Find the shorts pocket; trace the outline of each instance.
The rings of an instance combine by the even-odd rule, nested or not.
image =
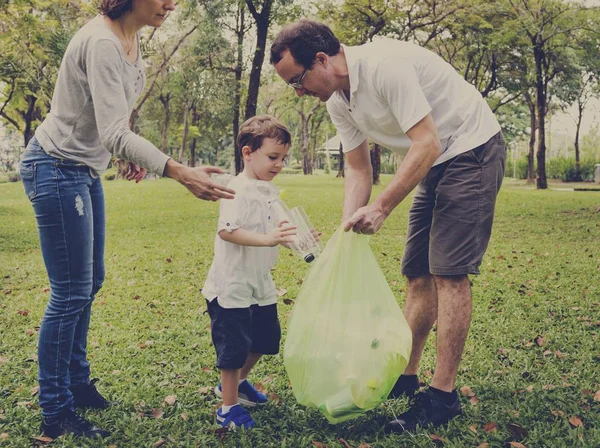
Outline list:
[[[34,199],[37,193],[36,178],[36,168],[37,168],[35,163],[26,163],[20,162],[20,174],[23,184],[25,192],[30,201]]]

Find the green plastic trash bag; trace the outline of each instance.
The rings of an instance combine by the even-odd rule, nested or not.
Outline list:
[[[284,353],[284,363],[297,401],[301,404],[319,409],[331,423],[342,422],[374,408],[386,398],[409,361],[412,339],[410,328],[369,246],[369,237],[345,231],[340,228],[334,234],[307,274],[288,322]]]

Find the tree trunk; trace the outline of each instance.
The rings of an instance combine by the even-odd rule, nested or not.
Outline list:
[[[373,185],[380,185],[380,177],[381,155],[381,146],[375,143],[374,143],[372,148],[370,152],[370,156],[372,168],[373,181]]]
[[[575,181],[580,182],[582,181],[581,171],[579,142],[580,132],[584,108],[584,106],[581,101],[578,101],[578,116],[576,126],[576,131],[574,143],[575,153],[576,166]]]
[[[529,108],[530,116],[530,132],[529,145],[528,158],[527,181],[528,184],[532,184],[535,180],[534,161],[534,154],[535,148],[537,127],[536,110],[535,104],[531,98],[528,92],[526,92],[525,97]]]
[[[543,44],[538,43],[534,48],[534,55],[536,67],[536,87],[538,138],[536,151],[537,167],[537,189],[547,189],[547,182],[545,166],[546,145],[545,140],[545,131],[546,101],[546,87],[544,79],[543,66],[544,55]],[[537,40],[541,40],[541,36],[538,36]]]
[[[24,145],[26,148],[29,141],[33,136],[32,124],[35,119],[35,108],[37,100],[37,97],[33,95],[26,95],[25,99],[27,103],[27,111],[20,113],[25,123],[23,134],[24,140]]]
[[[246,103],[245,118],[246,120],[256,115],[258,95],[259,91],[261,74],[266,48],[267,37],[271,19],[271,11],[273,0],[264,0],[262,4],[262,11],[258,13],[252,0],[246,0],[246,3],[256,23],[256,28],[257,36],[256,47],[249,81],[248,94]]]
[[[190,147],[190,162],[188,166],[195,167],[196,157],[196,152],[197,138],[198,137],[194,136],[191,142]],[[192,124],[200,128],[199,123],[200,118],[200,114],[198,112],[195,104],[192,110]]]
[[[301,150],[303,157],[303,175],[313,175],[313,170],[312,161],[310,156],[309,139],[308,124],[309,120],[309,116],[307,116],[303,113],[300,113],[301,119]]]
[[[181,164],[185,151],[187,141],[187,137],[189,125],[189,106],[187,101],[184,106],[184,119],[183,128],[182,141],[178,159]]]
[[[339,159],[338,172],[336,176],[336,178],[342,177],[342,179],[345,175],[344,169],[344,159],[343,146],[341,142],[340,141],[339,152]]]
[[[237,39],[237,58],[235,70],[235,83],[234,102],[233,131],[234,153],[235,173],[238,174],[243,170],[244,166],[241,150],[237,144],[237,137],[239,132],[240,122],[241,100],[241,80],[243,72],[243,49],[245,30],[245,8],[244,3],[240,1],[238,4],[238,11],[236,31]]]
[[[172,93],[168,92],[164,95],[160,94],[159,99],[163,106],[164,110],[164,118],[163,127],[161,131],[161,150],[163,153],[171,155],[169,152],[168,143],[168,130],[170,123],[171,115],[170,104],[171,94]]]

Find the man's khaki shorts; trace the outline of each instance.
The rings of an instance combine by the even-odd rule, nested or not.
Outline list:
[[[505,169],[506,147],[501,131],[484,144],[432,168],[417,187],[409,214],[407,240],[402,263],[402,274],[409,277],[416,277],[428,274],[448,276],[470,274],[479,274],[479,268],[490,238],[492,227],[496,197],[501,186]]]

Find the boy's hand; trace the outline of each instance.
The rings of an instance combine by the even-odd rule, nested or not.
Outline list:
[[[284,220],[278,223],[276,228],[273,231],[266,235],[268,243],[268,246],[273,247],[279,244],[286,245],[294,242],[294,236],[297,234],[296,227],[289,224],[289,222]]]

